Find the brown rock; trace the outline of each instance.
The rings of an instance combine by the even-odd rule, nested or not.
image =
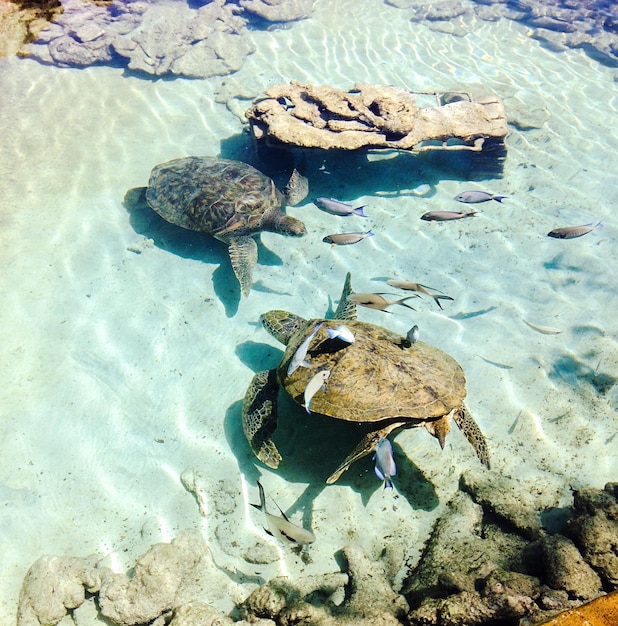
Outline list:
[[[580,552],[572,541],[560,535],[544,536],[540,542],[546,573],[546,580],[548,585],[555,589],[565,589],[571,598],[583,600],[589,600],[599,596],[602,592],[602,584],[598,575],[584,560]]]

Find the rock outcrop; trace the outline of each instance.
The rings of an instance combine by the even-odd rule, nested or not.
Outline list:
[[[416,93],[390,86],[357,84],[349,92],[326,85],[316,86],[293,82],[273,86],[265,92],[267,97],[256,101],[246,113],[254,138],[273,146],[277,144],[292,147],[353,150],[364,148],[383,148],[409,150],[417,152],[436,149],[451,150],[467,149],[480,151],[486,139],[502,140],[508,134],[502,101],[496,96],[488,96],[474,100],[466,93],[435,93],[436,106],[418,107]],[[446,144],[450,140],[459,140],[455,143]]]

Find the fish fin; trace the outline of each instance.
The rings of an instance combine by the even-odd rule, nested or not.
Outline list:
[[[280,534],[291,543],[296,544],[298,544],[298,541],[293,537],[285,533],[283,530],[279,529]]]
[[[259,480],[258,479],[257,484],[259,490],[260,500],[260,504],[259,506],[255,505],[252,506],[254,506],[265,513],[267,513],[266,504],[265,494],[264,489]]]
[[[493,196],[493,198],[492,199],[500,203],[501,203],[503,199],[507,199],[509,197],[505,196]]]
[[[262,510],[262,508],[260,504],[250,503],[249,503],[250,505],[258,510]]]
[[[363,205],[353,209],[352,213],[358,216],[366,218],[367,216],[364,214],[363,209],[364,209],[366,205]]]
[[[277,508],[284,519],[288,522],[290,521],[289,519],[283,511],[275,501],[273,499],[273,501],[277,507]]]
[[[263,527],[263,529],[269,536],[274,537],[274,535],[270,530],[265,527]]]
[[[430,295],[434,296],[434,294],[430,292],[436,292],[440,294],[441,294],[445,293],[435,288],[430,287],[419,283],[417,283],[418,286],[424,288],[422,289],[430,290],[429,296]]]
[[[385,480],[385,478],[381,471],[379,470],[377,466],[374,468],[375,473],[380,480]]]

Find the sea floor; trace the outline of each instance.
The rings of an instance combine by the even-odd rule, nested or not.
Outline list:
[[[393,437],[398,472],[394,491],[382,489],[369,457],[353,465],[335,486],[323,482],[357,442],[355,427],[312,416],[283,398],[277,441],[285,462],[274,472],[253,458],[240,425],[241,401],[254,372],[277,365],[282,347],[257,323],[261,312],[283,308],[311,318],[335,309],[347,270],[357,291],[390,291],[384,280],[396,277],[426,284],[454,298],[440,309],[429,299],[413,301],[414,311],[396,306],[388,313],[361,308],[359,318],[404,334],[416,323],[423,339],[457,358],[468,379],[467,406],[489,440],[493,471],[534,486],[544,503],[559,507],[570,501],[571,489],[617,480],[618,342],[617,206],[618,88],[616,69],[599,64],[580,50],[552,51],[528,36],[526,27],[512,21],[478,22],[461,37],[410,22],[407,12],[374,0],[318,2],[313,17],[284,30],[250,32],[256,51],[236,74],[204,80],[152,80],[111,67],[61,69],[18,58],[0,59],[0,299],[0,504],[0,623],[12,622],[20,586],[28,567],[42,554],[99,555],[122,572],[154,542],[171,540],[182,528],[201,528],[220,568],[235,573],[213,603],[227,612],[259,582],[280,574],[321,573],[339,570],[334,554],[351,539],[377,555],[388,541],[405,539],[410,563],[418,556],[432,524],[458,488],[460,472],[479,466],[473,450],[458,430],[450,433],[444,451],[424,429],[405,430]],[[457,169],[439,160],[395,154],[360,158],[324,153],[308,157],[309,199],[287,212],[305,222],[309,235],[299,240],[265,232],[250,297],[241,299],[224,243],[170,226],[146,208],[131,204],[128,190],[146,185],[152,166],[180,156],[203,155],[250,158],[252,146],[239,115],[268,85],[291,80],[349,88],[355,83],[390,84],[422,92],[476,85],[503,98],[508,119],[534,120],[527,131],[510,124],[503,178],[467,181]],[[295,522],[310,525],[317,537],[304,559],[273,541],[262,532],[263,518],[247,504],[257,501],[256,479]],[[467,188],[482,188],[509,199],[478,205],[476,218],[434,224],[418,219],[428,210],[460,210],[453,197]],[[328,216],[309,201],[322,195],[365,206],[369,218]],[[376,235],[352,246],[330,248],[321,239],[330,232],[370,229]],[[599,222],[604,226],[579,239],[557,240],[545,236],[552,228]],[[430,184],[433,192],[424,198],[398,191]],[[262,562],[252,564],[244,557],[259,546]],[[196,485],[197,497],[183,486],[182,474]]]

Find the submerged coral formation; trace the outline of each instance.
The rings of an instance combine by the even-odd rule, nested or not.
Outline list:
[[[498,623],[504,626],[529,626],[551,618],[561,611],[567,611],[566,620],[589,611],[616,610],[618,561],[618,484],[608,484],[604,490],[586,489],[575,493],[571,516],[562,531],[551,533],[537,522],[544,505],[543,495],[534,501],[527,486],[507,478],[469,474],[461,479],[465,491],[458,492],[435,524],[418,564],[399,563],[391,550],[371,559],[357,543],[342,548],[343,571],[296,578],[278,577],[254,588],[228,617],[210,604],[223,594],[233,595],[227,574],[218,569],[199,530],[185,530],[171,544],[157,543],[138,559],[130,577],[97,565],[96,558],[42,557],[27,572],[20,596],[17,626],[56,624],[70,611],[78,611],[82,604],[94,612],[94,604],[85,602],[86,594],[95,595],[99,613],[108,623],[123,626],[147,624],[182,626],[235,624],[341,626],[472,626]],[[590,608],[578,608],[582,603],[600,597]],[[402,583],[396,572],[408,571]]]
[[[140,0],[115,0],[111,2],[91,2],[83,0],[59,0],[54,11],[48,10],[35,26],[31,7],[21,12],[15,4],[12,21],[3,19],[4,27],[14,33],[16,41],[8,53],[20,52],[39,61],[64,67],[115,63],[136,71],[158,76],[169,74],[197,78],[228,74],[239,69],[248,55],[254,52],[254,46],[246,35],[246,27],[255,19],[271,22],[289,22],[310,17],[315,0],[242,0],[238,2],[219,0],[198,3],[166,2],[144,2]],[[37,16],[44,14],[40,7]]]
[[[437,31],[458,35],[464,35],[473,30],[475,17],[487,21],[495,21],[503,18],[518,21],[530,28],[528,35],[554,50],[564,50],[568,48],[581,48],[594,58],[609,65],[618,65],[618,20],[615,3],[599,0],[446,0],[442,1],[420,0],[385,0],[386,4],[411,11],[411,22],[424,22]]]

